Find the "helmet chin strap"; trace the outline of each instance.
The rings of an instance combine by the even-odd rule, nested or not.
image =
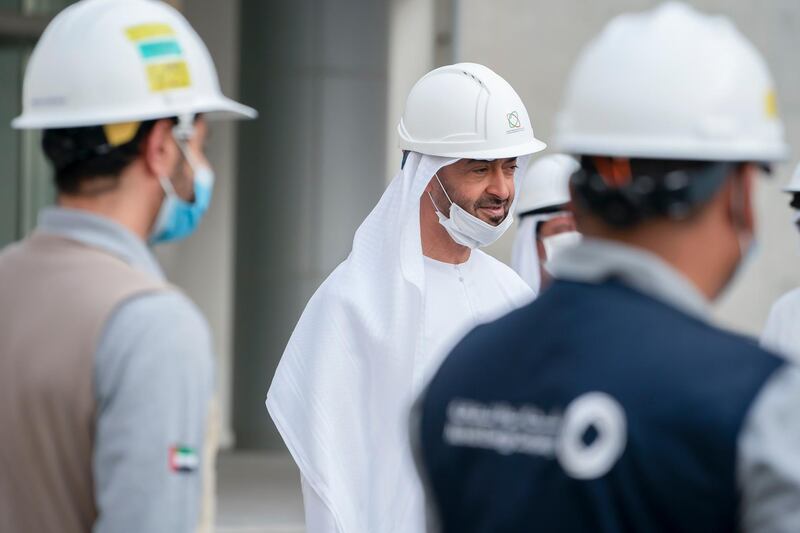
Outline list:
[[[192,180],[197,173],[198,169],[198,164],[189,147],[189,143],[196,131],[194,124],[196,115],[192,114],[183,114],[178,117],[178,122],[172,129],[172,134],[182,156],[192,171],[193,175]],[[172,194],[178,196],[170,179],[165,179],[160,179],[162,187],[167,195],[171,192]],[[165,180],[170,189],[168,190],[165,185]]]

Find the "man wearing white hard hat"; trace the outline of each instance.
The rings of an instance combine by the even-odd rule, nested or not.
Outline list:
[[[512,249],[511,266],[537,295],[550,283],[550,275],[544,266],[563,251],[570,248],[580,242],[580,235],[576,230],[570,206],[569,178],[579,167],[577,161],[570,156],[562,154],[545,155],[529,166],[528,170],[522,181],[522,188],[517,209],[519,222]]]
[[[761,340],[763,345],[789,357],[794,361],[800,361],[800,319],[800,289],[794,289],[784,295],[772,306],[762,334]],[[784,188],[785,192],[791,195],[790,207],[794,210],[794,221],[796,229],[800,230],[800,164],[795,169],[789,184]]]
[[[202,454],[213,386],[210,332],[197,307],[166,279],[147,245],[182,239],[192,233],[210,204],[214,175],[202,151],[208,120],[217,116],[252,118],[256,112],[223,96],[208,50],[183,16],[167,4],[153,0],[82,0],[64,10],[49,24],[33,52],[25,74],[22,114],[12,122],[16,129],[43,130],[42,148],[54,167],[58,206],[43,209],[32,236],[0,252],[0,435],[0,531],[58,533],[190,532],[196,528],[203,479]]]
[[[787,156],[770,71],[757,51],[726,18],[701,14],[685,4],[667,3],[649,11],[616,17],[583,51],[571,74],[556,130],[556,148],[580,157],[580,170],[572,177],[571,190],[577,226],[583,235],[582,243],[560,255],[550,267],[556,280],[535,302],[469,334],[444,361],[420,404],[420,460],[433,502],[432,522],[445,532],[554,531],[577,532],[800,532],[800,370],[747,338],[716,328],[709,319],[709,304],[726,288],[750,250],[754,234],[753,183],[759,170]]]
[[[439,68],[422,77],[411,90],[398,129],[403,157],[402,167],[370,215],[357,230],[350,256],[332,273],[309,302],[287,346],[268,393],[266,405],[302,474],[307,526],[309,533],[415,532],[424,530],[423,493],[413,465],[407,431],[409,406],[448,349],[471,328],[525,304],[533,297],[529,288],[511,269],[477,249],[492,243],[512,224],[516,183],[530,155],[546,146],[535,137],[525,106],[510,85],[490,69],[476,64],[457,64]]]

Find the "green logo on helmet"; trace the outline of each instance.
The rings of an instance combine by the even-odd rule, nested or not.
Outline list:
[[[508,121],[509,127],[511,129],[521,128],[521,124],[518,112],[514,111],[506,115]]]

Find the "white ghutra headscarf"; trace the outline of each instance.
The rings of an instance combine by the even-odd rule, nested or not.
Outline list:
[[[341,533],[415,533],[424,527],[424,498],[411,456],[408,433],[408,412],[422,384],[422,336],[425,281],[419,217],[420,197],[437,170],[457,160],[410,153],[405,163],[369,216],[357,230],[349,257],[341,263],[311,298],[284,352],[266,399],[267,408],[303,475],[331,511]],[[516,177],[523,173],[528,157],[519,157]]]

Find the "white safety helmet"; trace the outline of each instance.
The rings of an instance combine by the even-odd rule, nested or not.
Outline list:
[[[570,202],[569,180],[572,174],[579,169],[579,164],[573,157],[563,154],[550,154],[537,159],[527,170],[523,178],[517,212],[521,215],[550,208],[562,206]]]
[[[487,160],[523,156],[543,150],[547,145],[536,138],[525,106],[513,88],[501,77],[485,66],[472,63],[460,63],[435,69],[421,78],[410,91],[402,117],[397,128],[402,149],[435,156]]]
[[[61,11],[47,27],[33,52],[25,74],[23,94],[23,113],[11,123],[15,129],[43,129],[108,125],[171,117],[190,117],[199,113],[236,118],[254,118],[257,112],[224,96],[221,91],[215,67],[204,43],[182,15],[168,4],[158,0],[82,0]]]
[[[702,14],[685,4],[670,2],[648,12],[618,16],[584,49],[569,79],[565,99],[556,124],[555,146],[566,153],[636,158],[771,162],[787,157],[783,126],[778,115],[774,86],[766,64],[756,49],[727,18]]]

